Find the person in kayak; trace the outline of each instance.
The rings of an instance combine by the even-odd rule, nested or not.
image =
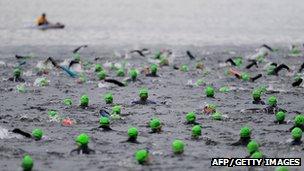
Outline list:
[[[38,26],[43,25],[49,24],[49,23],[46,18],[46,14],[44,12],[37,20],[37,24]]]

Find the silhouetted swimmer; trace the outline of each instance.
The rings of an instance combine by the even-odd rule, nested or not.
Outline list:
[[[177,139],[173,141],[171,146],[172,150],[175,155],[180,155],[184,153],[184,151],[185,143],[181,140]]]
[[[147,149],[144,149],[136,151],[135,156],[135,158],[139,164],[144,165],[149,165],[150,159],[149,154],[149,150]]]
[[[268,105],[265,109],[266,112],[270,114],[274,114],[280,111],[286,112],[286,110],[282,109],[277,106],[277,98],[274,96],[270,96],[268,99]]]
[[[246,66],[246,69],[250,69],[252,66],[256,66],[256,68],[258,68],[257,61],[255,60],[251,60],[251,63]]]
[[[212,98],[214,98],[215,91],[213,87],[211,86],[207,86],[206,88],[205,86],[204,93],[205,93],[207,97]]]
[[[292,84],[293,87],[301,86],[300,85],[303,81],[304,80],[300,77],[296,77],[294,82]]]
[[[71,68],[73,65],[78,64],[79,64],[79,60],[75,59],[71,61],[70,62],[68,68]]]
[[[302,143],[301,139],[302,137],[302,131],[303,133],[302,129],[301,129],[297,127],[293,129],[291,133],[293,141],[292,140],[291,145],[301,145]]]
[[[85,107],[86,109],[89,105],[89,100],[90,102],[88,95],[85,95],[85,94],[81,96],[79,102],[80,100],[80,105],[79,106],[84,109]]]
[[[259,151],[259,145],[255,140],[251,140],[247,145],[247,151],[249,155],[244,158],[250,158],[254,153]]]
[[[32,131],[32,134],[26,132],[21,130],[18,128],[15,129],[11,132],[18,134],[19,134],[27,138],[31,138],[37,141],[38,141],[39,139],[40,141],[43,136],[43,131],[41,129],[37,128]]]
[[[286,124],[285,117],[285,112],[281,111],[280,111],[278,112],[277,112],[275,116],[276,118],[276,120],[274,122],[278,124]]]
[[[104,79],[105,82],[112,83],[121,87],[125,87],[125,84],[117,80],[113,79]]]
[[[195,60],[195,56],[191,55],[193,54],[188,50],[186,52],[190,59],[191,60]]]
[[[200,124],[196,122],[196,114],[193,112],[188,112],[185,117],[186,121],[186,124],[192,124],[197,125]]]
[[[160,77],[157,75],[158,67],[156,64],[153,64],[151,65],[149,71],[150,69],[150,73],[146,74],[147,77]]]
[[[237,142],[230,144],[233,146],[238,146],[240,145],[245,146],[250,142],[251,138],[251,131],[249,127],[245,126],[246,127],[242,127],[240,131],[240,138]]]
[[[114,129],[110,128],[110,119],[107,117],[101,117],[99,121],[100,125],[99,128],[101,128],[105,131],[111,131]]]
[[[122,143],[127,142],[139,144],[140,142],[137,141],[138,132],[137,128],[133,127],[131,127],[130,129],[129,127],[127,134],[128,132],[128,139],[126,141],[122,141]]]
[[[70,152],[71,155],[76,154],[74,153],[81,154],[95,154],[95,151],[91,149],[88,146],[88,142],[89,144],[90,139],[88,135],[84,133],[83,133],[79,135],[78,135],[75,140],[78,146],[79,147],[75,149]]]
[[[46,61],[43,63],[48,64],[46,63],[51,62],[52,63],[54,67],[59,68],[60,68],[59,64],[51,57],[48,57]]]
[[[13,77],[12,77],[7,80],[11,81],[18,82],[25,82],[25,81],[22,77],[21,79],[22,72],[20,68],[17,68],[13,70]]]
[[[32,57],[30,56],[25,56],[19,55],[15,55],[15,58],[18,59],[28,59]]]
[[[14,133],[19,134],[27,138],[32,138],[31,134],[21,130],[18,128],[16,128],[11,131]]]
[[[77,53],[81,48],[85,48],[89,46],[86,45],[82,45],[73,50],[73,54]]]
[[[251,76],[250,81],[253,82],[258,79],[262,77],[262,74],[259,74],[254,77],[252,77]]]
[[[25,155],[23,158],[21,166],[22,166],[23,171],[32,171],[33,165],[34,167],[34,162],[30,155]]]
[[[132,82],[133,80],[133,82],[137,80],[138,74],[138,73],[136,69],[132,69],[129,71],[129,75]]]
[[[26,64],[26,61],[21,61],[23,62],[18,62],[18,67],[19,67]]]
[[[196,125],[192,127],[191,131],[192,133],[191,138],[194,140],[198,140],[200,138],[201,134],[201,126],[200,125]]]
[[[230,74],[233,75],[238,79],[240,79],[244,81],[249,81],[253,82],[262,77],[262,74],[259,74],[253,77],[250,77],[250,74],[245,72],[241,73],[238,71],[234,69],[230,68],[229,71]]]
[[[263,47],[271,51],[272,53],[274,51],[271,47],[265,44],[264,44],[260,47]]]
[[[140,56],[145,57],[144,51],[145,52],[149,52],[149,50],[145,48],[144,48],[140,50],[131,50],[130,53],[138,53]]]
[[[278,72],[282,70],[282,69],[286,69],[290,72],[291,71],[289,67],[287,65],[283,64],[277,65],[277,63],[272,63],[267,69],[267,74],[270,75],[278,75]]]
[[[224,62],[229,63],[233,66],[236,66],[236,63],[230,58],[228,59]]]
[[[137,101],[133,101],[130,103],[135,104],[139,104],[143,105],[152,104],[156,104],[156,102],[149,100],[148,99],[149,94],[148,96],[148,90],[146,89],[140,89],[139,94],[140,99]]]
[[[54,67],[59,68],[63,70],[70,76],[74,78],[78,75],[70,70],[68,70],[70,69],[63,66],[61,66],[51,57],[50,57],[44,62],[47,63],[49,61],[52,63]]]
[[[292,126],[289,130],[291,131],[295,128],[300,128],[303,132],[304,130],[304,115],[300,114],[298,114],[294,119],[294,123],[293,128]]]
[[[175,63],[173,66],[173,69],[178,70],[179,70],[179,68]]]
[[[290,69],[287,65],[283,64],[281,64],[274,69],[274,74],[277,75],[278,75],[278,72],[283,69],[288,69],[286,70],[290,71]]]
[[[155,118],[153,120],[152,118],[149,124],[150,128],[151,128],[151,132],[149,133],[161,133],[162,131],[162,125],[159,119]]]
[[[304,68],[304,63],[302,63],[302,66],[301,64],[300,68],[298,72],[301,73]]]
[[[259,159],[266,158],[266,157],[261,151],[257,151],[253,153],[250,157],[250,158]]]

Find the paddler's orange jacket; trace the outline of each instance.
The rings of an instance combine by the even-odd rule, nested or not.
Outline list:
[[[46,18],[47,17],[40,16],[37,20],[37,25],[49,24],[48,23],[48,22]]]

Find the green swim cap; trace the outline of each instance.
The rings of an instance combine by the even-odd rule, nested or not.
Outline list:
[[[255,152],[258,151],[259,147],[259,145],[255,140],[251,140],[247,145],[247,150],[250,155],[251,155]]]
[[[41,129],[37,128],[32,131],[32,135],[36,140],[40,140],[41,139],[43,135],[43,131]]]
[[[26,155],[23,157],[22,164],[23,171],[31,171],[33,167],[34,163],[33,159],[28,155]]]
[[[283,122],[285,119],[285,112],[281,111],[280,111],[276,113],[276,120],[279,122]]]
[[[39,86],[47,86],[49,83],[48,79],[44,77],[42,78],[41,78],[39,82]]]
[[[87,107],[89,104],[89,97],[86,95],[82,95],[80,99],[80,106],[85,107]]]
[[[148,99],[148,90],[143,88],[144,89],[140,89],[139,94],[140,99],[144,101]]]
[[[206,96],[209,97],[214,97],[214,88],[210,86],[207,86],[204,91],[205,91]]]
[[[260,86],[259,85],[258,89],[261,93],[265,93],[267,91],[267,87],[264,85]]]
[[[271,66],[267,67],[266,71],[268,75],[273,75],[274,73],[274,69],[277,67],[274,65],[269,65]]]
[[[261,95],[261,91],[259,89],[255,89],[254,91],[253,89],[252,96],[254,100],[260,100]]]
[[[235,66],[239,66],[238,67],[242,65],[242,57],[238,57],[233,60],[233,62],[237,65]]]
[[[13,70],[13,73],[14,77],[18,78],[19,76],[20,78],[22,71],[21,73],[21,69],[17,68]]]
[[[110,121],[108,117],[101,117],[99,121],[100,125],[106,127],[108,127],[110,125]]]
[[[294,81],[297,81],[301,79],[301,75],[297,75],[294,77]]]
[[[186,114],[186,121],[189,123],[194,123],[196,119],[196,114],[194,112],[190,112]]]
[[[294,120],[294,125],[297,127],[302,127],[304,124],[304,115],[300,114],[296,116]]]
[[[289,169],[285,166],[279,166],[275,168],[275,171],[289,171]]]
[[[113,97],[112,93],[107,93],[104,95],[104,99],[106,103],[107,104],[112,104],[113,102]]]
[[[175,154],[180,154],[184,152],[184,147],[185,145],[183,141],[179,140],[174,140],[172,144],[172,149]]]
[[[224,86],[222,87],[218,90],[222,93],[226,93],[230,91],[229,87],[228,86]]]
[[[25,93],[26,91],[25,85],[23,84],[19,84],[21,85],[17,85],[16,88],[19,93]]]
[[[58,112],[53,110],[49,110],[51,111],[48,111],[48,115],[52,117],[56,116],[57,114],[58,116]]]
[[[138,135],[138,131],[137,128],[133,127],[132,127],[128,129],[128,135],[131,139],[132,138],[136,139]]]
[[[63,103],[67,106],[71,106],[72,104],[72,99],[71,98],[67,98],[63,100]]]
[[[249,81],[250,79],[250,75],[247,73],[242,73],[241,76],[242,80],[245,81]]]
[[[222,120],[222,114],[220,112],[216,112],[212,114],[213,121],[214,120]]]
[[[106,77],[106,72],[103,70],[102,70],[98,72],[97,75],[99,79],[100,80],[104,80]]]
[[[129,74],[132,80],[135,80],[137,78],[138,74],[136,69],[131,69],[129,72]]]
[[[277,103],[277,98],[274,96],[270,96],[268,99],[268,104],[271,106],[275,106]]]
[[[192,127],[192,136],[196,138],[200,136],[201,136],[201,126],[200,125],[196,125]]]
[[[152,64],[150,67],[150,68],[152,75],[156,75],[158,68],[159,67],[155,64]]]
[[[256,58],[257,62],[263,62],[265,57],[264,55],[260,55]]]
[[[189,69],[187,65],[182,65],[180,69],[181,71],[185,72],[189,71]]]
[[[124,77],[125,75],[124,69],[121,68],[117,70],[116,75],[119,77]]]
[[[292,133],[292,138],[295,140],[301,140],[302,136],[302,130],[300,128],[296,127],[292,130],[291,135]]]
[[[148,161],[149,155],[148,151],[146,150],[139,150],[135,153],[135,157],[139,164],[143,164]]]
[[[156,54],[155,52],[154,58],[156,59],[160,59],[161,58],[161,54],[162,54],[159,50]]]
[[[90,140],[90,138],[87,134],[83,133],[77,136],[75,141],[76,141],[77,144],[81,146],[85,146],[88,145],[88,144]]]
[[[195,83],[194,85],[198,87],[199,86],[203,84],[204,82],[204,80],[202,79],[198,79]]]
[[[250,138],[251,132],[250,128],[247,126],[245,126],[241,128],[240,133],[240,137],[243,138]]]
[[[160,63],[161,66],[168,66],[169,64],[169,62],[167,58],[163,57],[162,56]]]
[[[117,115],[121,114],[121,106],[119,105],[114,105],[116,106],[112,107],[112,114],[119,114]]]
[[[256,158],[254,159],[263,158],[263,153],[259,151],[257,151],[253,153],[250,157],[251,158]]]
[[[102,66],[100,65],[102,64],[96,64],[95,67],[95,72],[99,72],[103,70]]]
[[[215,112],[216,112],[216,105],[212,104],[208,104],[204,107],[206,107],[210,109]]]
[[[161,123],[159,119],[155,118],[151,120],[149,125],[152,130],[152,131],[156,131],[160,129],[161,127]]]

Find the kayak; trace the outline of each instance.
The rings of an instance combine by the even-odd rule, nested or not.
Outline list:
[[[41,30],[56,29],[62,29],[66,26],[65,25],[58,23],[54,24],[48,24],[37,26],[35,26],[35,28]]]

